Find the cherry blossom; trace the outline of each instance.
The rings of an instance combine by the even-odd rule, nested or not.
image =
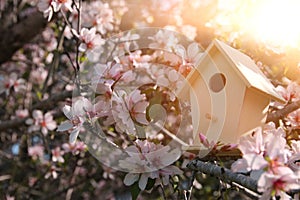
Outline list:
[[[16,110],[16,116],[20,118],[26,118],[29,114],[29,113],[28,109],[20,109]]]
[[[127,96],[127,95],[124,91],[120,91],[118,95],[114,95],[112,99],[114,103],[112,113],[116,120],[116,125],[119,130],[126,130],[127,133],[135,135],[136,134],[135,123],[137,123],[141,125],[146,125],[150,122],[146,119],[146,109],[149,104],[145,99],[145,95],[141,94],[141,90],[135,90],[132,92]]]
[[[300,109],[295,110],[297,111],[292,112],[289,114],[288,114],[287,118],[290,123],[292,127],[298,129],[296,128],[300,128]]]
[[[93,62],[97,61],[100,57],[101,51],[101,47],[104,43],[104,41],[99,34],[96,33],[96,27],[95,29],[94,27],[90,29],[84,28],[80,31],[80,38],[82,41],[82,42],[79,47],[79,51],[86,52],[87,56],[88,59]]]
[[[170,147],[168,146],[157,145],[153,143],[146,140],[145,141],[137,140],[136,143],[137,146],[130,146],[125,149],[130,157],[119,161],[121,167],[132,172],[126,175],[124,179],[124,185],[131,185],[138,180],[140,190],[145,190],[148,180],[148,178],[157,179],[157,183],[159,183],[161,178],[164,185],[168,184],[170,175],[182,174],[181,170],[175,166],[171,165],[176,159],[180,155],[180,151],[177,149],[170,150]]]
[[[288,160],[290,153],[286,148],[286,141],[283,136],[280,128],[275,130],[271,133],[264,133],[261,128],[257,128],[256,131],[251,134],[241,137],[239,143],[239,148],[243,154],[243,158],[235,162],[232,166],[232,171],[246,171],[264,169],[262,168],[267,167],[271,170],[274,168],[285,164]]]
[[[33,160],[37,160],[38,159],[43,160],[44,154],[44,146],[40,145],[34,145],[36,146],[32,146],[28,147],[28,155],[32,157]]]
[[[63,112],[68,119],[68,120],[63,122],[58,126],[57,131],[70,131],[70,133],[69,142],[73,144],[75,143],[78,135],[80,131],[83,127],[83,124],[86,120],[86,113],[85,109],[90,107],[91,103],[85,98],[83,97],[78,99],[73,103],[72,107],[66,104],[63,108]]]
[[[298,84],[294,82],[291,81],[287,84],[289,85],[285,88],[284,87],[279,85],[276,89],[282,96],[286,101],[296,101],[300,99],[300,89]]]
[[[181,88],[181,87],[183,83],[183,78],[176,70],[172,69],[166,69],[164,73],[159,75],[157,78],[157,85],[165,87],[171,89],[175,90]]]
[[[100,117],[106,116],[108,115],[105,109],[107,109],[102,107],[103,105],[101,101],[98,102],[93,105],[87,98],[83,97],[79,97],[79,98],[75,100],[72,106],[66,105],[63,107],[63,111],[65,115],[68,119],[60,124],[57,129],[57,131],[69,131],[70,133],[69,142],[73,144],[74,144],[77,138],[80,131],[85,129],[84,128],[84,122],[93,123],[96,119]]]
[[[5,92],[7,96],[10,92],[10,89],[13,88],[15,92],[20,92],[25,90],[26,88],[25,84],[25,80],[22,78],[18,78],[17,74],[16,73],[12,73],[8,76],[0,76],[0,94],[4,92]]]
[[[189,25],[183,25],[181,28],[181,32],[187,37],[191,40],[194,40],[196,38],[197,34],[197,28],[193,26]]]
[[[48,21],[50,21],[52,17],[54,12],[57,12],[63,7],[72,12],[73,11],[72,6],[72,0],[40,0],[37,5],[39,10],[40,11],[44,13],[44,17],[47,17],[48,19]]]
[[[181,45],[176,45],[176,53],[177,53],[182,57],[183,63],[181,64],[185,65],[190,64],[194,66],[199,62],[199,60],[203,54],[202,50],[199,45],[199,44],[195,42],[188,45],[187,49],[186,49]]]
[[[206,136],[201,133],[199,133],[199,137],[200,141],[204,146],[205,147],[209,149],[214,148],[216,144],[214,141],[209,142]]]
[[[153,42],[149,44],[149,47],[154,49],[163,50],[172,51],[177,44],[178,43],[178,39],[171,31],[163,30],[159,30],[153,37],[151,36],[148,38],[153,41]]]
[[[203,54],[202,50],[200,48],[199,44],[195,43],[190,43],[186,50],[182,45],[176,45],[175,50],[178,55],[182,57],[182,62],[178,70],[181,74],[186,75],[191,71],[191,69],[198,65],[198,63]]]
[[[40,67],[36,69],[31,71],[30,76],[30,80],[32,83],[40,85],[41,84],[44,82],[48,74],[48,71],[41,67]]]
[[[96,64],[94,67],[94,74],[92,79],[92,83],[99,84],[104,84],[106,83],[111,86],[115,81],[119,80],[121,77],[123,73],[123,68],[121,64],[117,63],[108,62],[107,64]],[[105,89],[104,91],[106,91]]]
[[[62,149],[63,148],[65,153],[71,152],[75,155],[79,154],[80,152],[84,152],[87,148],[85,144],[81,141],[77,141],[74,143],[65,143],[62,145]]]
[[[39,110],[34,110],[32,113],[32,115],[33,119],[27,119],[26,122],[28,125],[32,125],[29,127],[29,131],[31,132],[41,130],[41,131],[44,135],[48,134],[48,131],[51,130],[51,131],[55,129],[57,126],[56,122],[53,118],[53,116],[51,112],[48,112],[44,114]]]
[[[274,173],[267,172],[262,174],[258,181],[258,191],[263,192],[263,194],[261,198],[262,199],[268,200],[272,196],[280,196],[280,199],[290,199],[292,198],[288,195],[287,195],[285,191],[288,191],[296,189],[300,189],[300,187],[299,180],[300,176],[294,173],[290,168],[286,167],[278,167],[274,169]]]
[[[52,156],[52,161],[55,162],[64,163],[64,161],[65,161],[63,157],[64,153],[65,152],[61,150],[60,147],[56,147],[56,148],[51,150]]]
[[[55,179],[59,176],[58,175],[57,171],[60,171],[60,168],[55,167],[57,166],[51,165],[48,172],[46,173],[44,177],[46,178],[44,179],[47,179],[51,177],[54,179]]]
[[[113,16],[113,12],[109,7],[108,3],[103,3],[100,1],[95,1],[93,2],[85,5],[82,12],[86,15],[82,16],[82,20],[83,26],[88,27],[92,27],[92,26],[96,27],[97,31],[98,31],[102,34],[104,34],[108,32],[113,30],[113,24],[114,20]]]

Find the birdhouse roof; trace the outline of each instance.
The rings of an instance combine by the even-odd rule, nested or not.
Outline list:
[[[208,54],[210,54],[216,48],[224,55],[235,71],[238,75],[243,81],[248,88],[252,88],[258,90],[258,92],[261,92],[269,97],[274,100],[281,102],[285,102],[285,100],[276,92],[275,88],[267,77],[263,73],[251,58],[238,50],[233,48],[226,44],[218,40],[214,40],[210,45],[207,50]]]

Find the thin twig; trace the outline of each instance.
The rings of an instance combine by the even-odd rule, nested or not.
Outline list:
[[[162,194],[164,200],[167,200],[166,196],[163,185],[162,186],[162,182],[159,186],[161,188]]]

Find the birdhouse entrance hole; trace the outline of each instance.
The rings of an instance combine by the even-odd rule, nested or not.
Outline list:
[[[215,74],[210,78],[209,83],[209,87],[212,91],[216,93],[221,91],[225,86],[226,82],[226,78],[224,74],[220,73],[217,73]]]

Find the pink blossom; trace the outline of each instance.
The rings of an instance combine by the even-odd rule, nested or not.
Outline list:
[[[165,73],[158,76],[157,81],[157,85],[165,87],[171,89],[175,89],[175,90],[180,88],[183,83],[183,78],[176,70],[172,69],[166,69]]]
[[[40,145],[36,145],[34,146],[28,147],[28,155],[32,157],[33,160],[37,160],[38,159],[43,160],[44,152],[44,146]]]
[[[281,86],[279,86],[276,88],[277,90],[282,96],[286,101],[296,101],[300,99],[300,87],[297,83],[290,81],[287,87],[285,88]]]
[[[112,24],[114,20],[113,15],[113,11],[110,9],[108,4],[106,3],[102,4],[104,5],[97,7],[99,8],[98,13],[96,20],[96,25],[97,29],[101,34],[105,34],[108,30],[109,31],[113,30],[113,24]]]
[[[92,27],[92,26],[96,27],[97,31],[103,34],[107,33],[107,31],[109,31],[113,30],[113,23],[114,21],[113,12],[109,7],[108,3],[103,3],[100,1],[95,1],[89,4],[85,4],[85,6],[83,6],[83,13],[85,13],[86,14],[82,16],[82,22],[85,27]]]
[[[96,82],[100,80],[101,79],[111,79],[115,81],[119,79],[121,76],[123,72],[122,64],[109,62],[105,64],[96,64],[94,68],[94,71],[95,73],[93,77],[93,81]]]
[[[283,135],[281,128],[275,129],[273,131],[269,130],[265,131],[268,133],[263,133],[261,128],[257,128],[256,131],[251,134],[241,137],[239,143],[239,148],[243,154],[243,158],[233,163],[232,168],[233,171],[246,171],[264,169],[262,168],[268,167],[269,171],[276,167],[284,165],[288,160],[290,153],[286,148],[286,141]]]
[[[86,113],[85,109],[89,107],[91,103],[86,98],[82,97],[81,97],[74,102],[72,106],[73,107],[66,105],[63,107],[63,111],[68,120],[63,122],[58,126],[57,131],[71,131],[70,135],[69,140],[70,143],[74,144],[77,138],[80,131],[83,127],[83,124],[86,120]]]
[[[16,116],[20,118],[26,118],[29,114],[29,113],[28,109],[20,109],[16,110]]]
[[[284,192],[289,191],[295,189],[300,189],[299,179],[299,175],[295,174],[289,167],[282,166],[284,167],[280,167],[274,168],[273,172],[266,172],[261,175],[258,181],[258,191],[263,193],[262,199],[268,200],[272,196],[280,196],[282,200],[283,199],[290,199],[290,197]]]
[[[58,175],[57,171],[60,171],[60,169],[53,165],[51,165],[51,168],[50,166],[49,170],[45,175],[45,179],[47,179],[51,177],[54,179],[55,179],[59,176]]]
[[[82,42],[79,47],[79,51],[84,52],[86,52],[87,56],[88,59],[93,62],[97,61],[100,57],[101,52],[101,48],[104,43],[104,41],[99,34],[96,33],[96,28],[94,27],[89,30],[90,29],[83,28],[80,33],[80,38],[82,41]]]
[[[30,81],[35,84],[38,84],[39,85],[43,83],[46,78],[48,74],[48,70],[47,72],[44,68],[40,67],[36,69],[31,71],[30,76]]]
[[[123,181],[125,185],[131,185],[138,180],[140,190],[145,190],[149,178],[156,179],[158,184],[161,178],[164,185],[169,184],[169,177],[178,174],[182,174],[181,170],[175,166],[171,165],[180,155],[180,150],[176,149],[171,150],[169,146],[163,146],[159,144],[157,145],[153,143],[146,140],[145,141],[137,140],[136,142],[136,146],[133,145],[126,148],[125,151],[128,153],[129,157],[119,161],[121,167],[131,172],[125,176],[124,181]]]
[[[197,65],[199,61],[203,54],[202,50],[200,48],[199,44],[195,43],[190,43],[186,50],[182,45],[176,45],[175,50],[178,55],[182,57],[182,63],[179,68],[179,72],[184,75],[187,75],[191,70],[193,68]]]
[[[15,92],[25,91],[26,90],[25,81],[24,79],[18,77],[16,73],[12,73],[8,76],[0,76],[0,94],[4,92],[8,95],[10,93],[10,89],[13,88]]]
[[[119,131],[125,131],[130,134],[136,134],[135,126],[135,122],[141,125],[146,125],[150,122],[146,119],[146,108],[148,107],[149,103],[147,102],[144,94],[143,93],[142,95],[140,90],[136,90],[127,95],[125,92],[121,91],[120,94],[113,96],[113,103],[114,101],[112,113],[116,120],[116,125]]]
[[[56,148],[51,150],[52,156],[52,160],[53,162],[57,162],[64,163],[64,157],[63,159],[64,151],[61,150],[60,147],[56,147]]]
[[[32,114],[33,118],[34,119],[29,119],[25,122],[30,125],[29,130],[31,132],[41,130],[44,135],[48,134],[48,131],[51,130],[51,131],[55,129],[57,126],[56,122],[53,118],[53,116],[51,112],[48,112],[43,115],[42,111],[38,110],[34,110]]]
[[[131,63],[132,61],[133,66],[137,68],[144,68],[146,69],[150,67],[150,62],[152,58],[151,56],[147,55],[142,55],[142,51],[140,50],[135,51],[130,53],[129,54],[128,58]]]
[[[197,34],[197,28],[193,26],[189,25],[184,25],[182,26],[181,27],[181,31],[185,36],[191,40],[194,40],[196,38]]]
[[[12,84],[11,79],[10,81],[7,77],[0,75],[0,94],[4,92],[5,92],[7,96],[9,93],[10,88]]]
[[[292,127],[297,129],[300,128],[300,109],[296,109],[298,110],[292,112],[288,114],[287,118],[290,123]]]
[[[153,41],[153,42],[149,44],[149,47],[153,49],[163,50],[172,51],[177,44],[178,43],[178,39],[176,37],[171,31],[165,30],[159,30],[153,37],[149,37],[149,39]]]
[[[85,151],[87,147],[86,146],[82,141],[77,141],[74,143],[64,143],[62,146],[63,150],[64,148],[65,153],[71,152],[75,155],[79,154],[81,152]]]
[[[87,98],[83,97],[79,97],[74,102],[72,106],[66,105],[63,107],[63,111],[65,115],[68,119],[60,124],[58,127],[57,131],[70,131],[70,135],[69,140],[70,143],[74,143],[76,140],[78,136],[80,131],[84,129],[83,124],[85,123],[83,122],[93,123],[96,119],[100,117],[106,116],[108,115],[107,108],[102,108],[103,105],[101,101],[98,102],[93,105]]]
[[[211,149],[209,148],[214,148],[216,144],[214,141],[209,142],[206,136],[201,133],[199,133],[199,137],[200,141],[205,147]]]
[[[48,17],[48,21],[50,21],[52,17],[54,12],[58,12],[62,7],[67,9],[68,10],[72,12],[73,10],[71,6],[72,4],[72,0],[40,0],[37,5],[38,6],[38,10],[44,13],[44,17]]]

